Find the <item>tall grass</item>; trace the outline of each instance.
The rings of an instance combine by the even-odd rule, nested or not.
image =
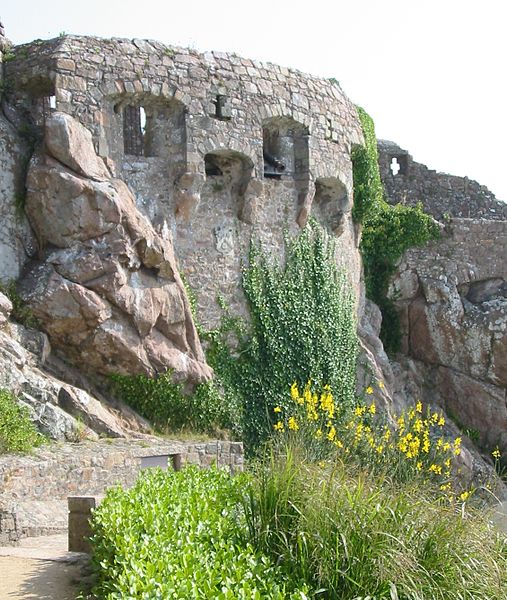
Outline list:
[[[342,462],[314,464],[305,462],[298,447],[288,447],[284,455],[272,455],[266,460],[257,464],[254,482],[245,504],[245,512],[253,545],[290,573],[295,580],[306,581],[314,591],[314,597],[341,600],[361,599],[440,600],[505,600],[507,592],[507,544],[481,514],[473,512],[471,508],[457,512],[454,505],[436,499],[432,494],[412,483],[394,484],[387,475],[374,477]]]

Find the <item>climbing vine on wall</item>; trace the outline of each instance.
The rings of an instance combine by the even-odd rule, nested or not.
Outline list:
[[[387,351],[392,354],[400,350],[401,332],[399,318],[393,302],[388,296],[389,282],[403,253],[410,247],[422,245],[432,239],[436,239],[439,234],[439,227],[432,217],[424,212],[421,205],[414,207],[402,205],[391,205],[386,202],[383,195],[383,188],[380,176],[375,132],[373,120],[362,108],[358,107],[358,113],[366,145],[354,149],[352,155],[354,183],[354,200],[353,217],[356,222],[363,225],[361,245],[360,247],[363,259],[366,290],[366,295],[378,305],[382,313],[381,338]]]
[[[333,241],[317,222],[311,221],[296,239],[286,242],[285,264],[281,265],[269,259],[259,246],[252,244],[248,264],[243,273],[243,285],[251,317],[249,325],[226,315],[222,331],[209,333],[208,359],[227,392],[235,395],[243,413],[243,438],[249,451],[253,451],[272,430],[275,414],[273,410],[276,405],[282,407],[290,402],[289,388],[294,381],[303,387],[309,379],[319,385],[331,384],[339,404],[351,406],[355,399],[357,343],[354,301],[345,273],[336,267]],[[231,335],[236,340],[231,345]]]

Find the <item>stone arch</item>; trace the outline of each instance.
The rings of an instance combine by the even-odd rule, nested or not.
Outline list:
[[[263,139],[264,177],[275,178],[290,177],[296,180],[308,180],[309,172],[309,130],[305,125],[288,116],[275,116],[264,120],[262,124]]]
[[[312,205],[312,212],[319,222],[339,237],[343,231],[345,215],[351,211],[352,205],[351,199],[346,186],[341,180],[336,177],[317,178],[315,182],[315,193]]]
[[[206,179],[202,193],[222,198],[226,195],[236,207],[234,211],[241,220],[244,212],[245,194],[251,180],[254,164],[251,158],[244,154],[235,150],[219,148],[206,153],[204,157]]]

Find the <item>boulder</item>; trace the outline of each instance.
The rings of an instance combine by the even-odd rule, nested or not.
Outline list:
[[[8,321],[8,319],[13,307],[11,301],[4,294],[0,292],[0,328],[4,327]]]
[[[58,113],[49,117],[46,128],[46,146],[53,156],[41,153],[33,158],[28,172],[26,211],[42,248],[41,259],[33,264],[21,285],[22,294],[51,340],[51,344],[83,369],[103,374],[153,374],[173,370],[176,379],[194,383],[210,379],[212,371],[206,362],[192,317],[184,286],[179,276],[171,238],[166,226],[159,231],[137,210],[134,197],[124,182],[108,177],[106,172],[98,170],[89,132],[69,116]]]
[[[69,115],[59,112],[54,112],[45,124],[45,142],[48,153],[56,159],[74,171],[84,176],[100,180],[109,178],[109,174],[105,165],[101,158],[96,155],[93,144],[91,133],[83,126]]]

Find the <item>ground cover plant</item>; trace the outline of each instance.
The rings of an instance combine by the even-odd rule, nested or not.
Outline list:
[[[20,405],[13,394],[9,391],[4,389],[0,389],[0,454],[14,452],[28,452],[35,447],[40,446],[45,439],[43,435],[39,433],[37,429],[30,419],[28,409]]]

